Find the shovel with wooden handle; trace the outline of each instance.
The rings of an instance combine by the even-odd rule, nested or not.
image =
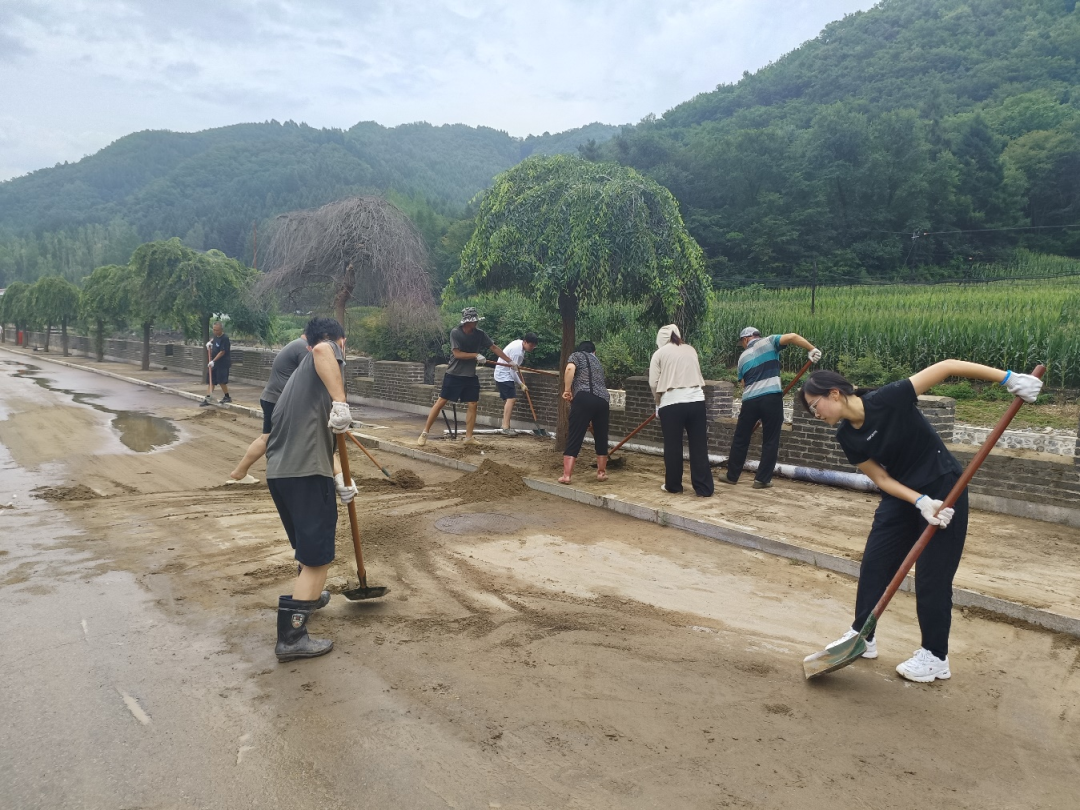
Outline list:
[[[346,434],[364,453],[387,478],[392,478],[391,473],[376,460],[373,456],[355,436],[351,432]]]
[[[354,500],[350,500],[347,506],[354,550],[357,566],[358,586],[353,589],[342,591],[342,595],[352,601],[380,598],[389,592],[389,587],[379,586],[368,586],[366,579],[366,572],[363,560],[358,522]],[[337,444],[343,480],[352,481],[349,465],[346,440],[344,434],[337,434]]]
[[[854,662],[866,651],[867,639],[873,634],[880,617],[920,555],[936,532],[938,527],[934,525],[928,525],[907,555],[872,612],[857,635],[846,641],[806,657],[803,662],[805,678],[809,680],[842,668]],[[1020,408],[1024,401],[1017,396],[984,442],[944,500],[939,510],[953,506]],[[1047,368],[1040,363],[1030,374],[1040,379]]]

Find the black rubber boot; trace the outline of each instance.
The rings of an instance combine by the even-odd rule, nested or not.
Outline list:
[[[329,602],[331,598],[330,591],[324,590],[320,593],[320,597],[315,604],[314,610],[320,609],[326,606]],[[291,595],[285,595],[283,596],[279,596],[279,599],[292,599]]]
[[[316,639],[309,636],[306,627],[308,619],[317,607],[319,600],[306,601],[296,600],[282,596],[279,600],[277,619],[278,636],[275,652],[279,662],[286,662],[298,659],[318,657],[332,651],[334,641],[327,639]]]

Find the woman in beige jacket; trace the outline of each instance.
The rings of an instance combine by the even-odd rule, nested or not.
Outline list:
[[[683,461],[682,436],[686,433],[689,445],[691,483],[696,494],[701,497],[709,497],[713,495],[714,482],[708,459],[707,432],[708,423],[703,388],[704,383],[696,350],[682,341],[678,327],[672,323],[661,328],[656,335],[657,350],[651,357],[649,380],[656,404],[664,441],[665,482],[660,489],[672,493],[682,492]]]

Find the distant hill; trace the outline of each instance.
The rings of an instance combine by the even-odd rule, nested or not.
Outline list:
[[[251,225],[285,211],[317,206],[350,194],[387,192],[421,201],[440,214],[459,210],[497,174],[530,155],[575,152],[579,144],[604,141],[618,132],[618,127],[596,124],[561,133],[517,138],[491,128],[419,123],[389,128],[365,121],[345,131],[312,128],[302,124],[272,122],[237,125],[193,133],[146,131],[129,135],[81,161],[41,170],[0,184],[0,280],[33,277],[52,268],[78,278],[99,262],[125,261],[133,245],[150,239],[177,236],[199,249],[219,248],[229,255],[251,260]]]

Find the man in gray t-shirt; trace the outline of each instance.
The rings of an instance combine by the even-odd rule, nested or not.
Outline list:
[[[267,441],[271,430],[272,414],[275,406],[287,382],[300,363],[311,351],[305,336],[301,337],[287,344],[276,356],[273,362],[269,379],[260,397],[260,402],[263,418],[262,434],[250,444],[242,460],[230,475],[226,483],[256,484],[258,480],[249,474],[250,467],[265,454]]]
[[[489,348],[505,362],[513,367],[516,373],[518,367],[477,325],[481,319],[475,307],[466,307],[462,312],[461,323],[450,332],[451,358],[444,376],[440,396],[432,408],[424,428],[417,441],[418,447],[426,444],[428,433],[439,414],[449,401],[467,403],[466,432],[465,444],[476,444],[472,435],[475,425],[480,388],[476,372],[477,362],[487,363],[484,354]]]
[[[267,484],[300,567],[290,595],[279,597],[277,655],[279,662],[315,657],[331,651],[332,641],[308,637],[306,626],[310,615],[328,602],[328,594],[322,591],[330,564],[334,561],[337,512],[335,493],[342,503],[349,503],[357,492],[353,482],[343,482],[335,452],[335,434],[348,431],[352,418],[345,396],[344,370],[344,332],[338,321],[329,318],[314,318],[304,330],[311,348],[288,380],[274,408],[267,448]]]

